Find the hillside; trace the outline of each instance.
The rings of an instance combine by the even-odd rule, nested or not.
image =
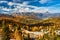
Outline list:
[[[40,21],[43,23],[53,23],[55,27],[59,27],[60,29],[60,17],[53,17]]]
[[[20,23],[29,24],[27,25],[32,24],[46,23],[49,23],[60,24],[60,17],[58,16],[54,16],[42,19],[41,17],[37,17],[37,16],[33,14],[35,13],[30,14],[32,13],[14,13],[10,15],[6,14],[0,14],[1,18],[2,16],[5,17],[14,18],[18,20],[19,20]],[[43,14],[39,15],[42,16],[42,15]],[[45,13],[45,15],[46,15],[46,14]],[[56,15],[56,14],[55,13],[55,15]],[[58,14],[57,13],[57,15],[58,15]]]
[[[4,14],[0,13],[0,17],[5,17],[12,18],[20,21],[19,22],[19,23],[28,24],[33,24],[37,23],[41,20],[43,19],[37,19],[39,18],[32,16],[34,17],[25,15],[18,15],[20,16],[13,14],[15,15]]]

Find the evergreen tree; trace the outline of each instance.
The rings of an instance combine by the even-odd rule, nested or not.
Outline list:
[[[2,23],[2,40],[10,40],[9,36],[10,32],[9,33],[9,28],[4,25],[4,20]]]

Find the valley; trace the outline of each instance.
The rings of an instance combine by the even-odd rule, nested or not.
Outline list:
[[[5,40],[7,39],[8,40],[12,39],[17,40],[34,40],[32,39],[41,40],[56,40],[54,39],[59,40],[60,38],[60,17],[49,17],[44,19],[40,18],[40,20],[37,16],[31,15],[21,15],[21,13],[19,17],[17,14],[9,15],[4,14],[0,14],[0,35],[2,35],[2,38],[0,39]]]

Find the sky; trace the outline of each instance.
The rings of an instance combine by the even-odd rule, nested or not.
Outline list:
[[[0,13],[11,13],[18,12],[16,13],[21,12],[31,12],[40,13],[44,13],[48,11],[48,12],[53,13],[60,13],[60,0],[0,0]]]

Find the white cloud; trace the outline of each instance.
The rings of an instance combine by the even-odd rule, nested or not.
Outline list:
[[[28,5],[27,6],[28,2],[23,2],[22,4],[18,3],[8,2],[7,4],[10,6],[15,5],[15,8],[14,9],[2,7],[0,7],[0,9],[4,11],[10,12],[14,13],[12,12],[30,12],[41,13],[45,13],[46,11],[53,12],[55,12],[51,10],[54,8],[46,7],[39,7]],[[57,12],[60,10],[56,9],[54,9],[58,11]],[[30,8],[34,8],[35,9],[30,9]]]
[[[20,12],[35,12],[35,13],[43,13],[49,10],[46,7],[34,7],[34,6],[31,6],[31,8],[35,8],[31,10],[29,7],[24,8],[24,7],[21,7],[21,6],[20,7],[18,6],[17,8],[14,8]],[[19,8],[18,8],[19,7]]]
[[[22,0],[13,0],[13,2],[20,2],[24,0]]]
[[[40,13],[44,13],[48,11],[48,8],[46,7],[41,7],[34,9],[33,12]]]
[[[10,2],[7,4],[10,6],[14,5],[14,3]]]
[[[60,13],[60,7],[50,7],[48,8],[50,13]]]
[[[27,1],[25,0],[13,0],[13,2],[22,2]],[[29,2],[35,2],[39,0],[27,0],[28,3]]]
[[[28,2],[26,1],[22,3],[24,4],[22,5],[28,5]]]
[[[6,8],[2,8],[3,11],[10,11],[11,9]]]
[[[39,2],[42,4],[46,3],[52,0],[40,0]]]
[[[0,3],[9,3],[6,1],[0,1]]]
[[[46,8],[44,7],[39,7],[28,5],[27,6],[28,2],[23,2],[22,4],[10,2],[8,2],[9,7],[10,6],[15,5],[15,8],[14,9],[8,8],[4,8],[3,6],[2,10],[6,11],[10,11],[13,10],[13,12],[38,12],[36,13],[46,12]],[[35,9],[30,9],[30,8],[34,8]]]

